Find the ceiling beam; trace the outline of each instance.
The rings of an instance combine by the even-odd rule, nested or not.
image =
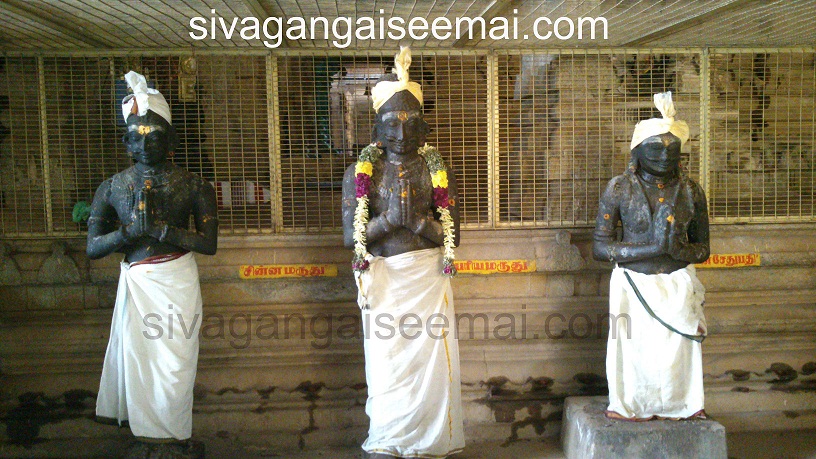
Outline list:
[[[492,19],[496,17],[503,16],[512,8],[516,8],[522,3],[521,0],[496,0],[480,15],[484,20],[485,24],[489,24]],[[470,29],[464,31],[459,38],[453,44],[453,48],[466,48],[474,41],[479,40],[482,33],[482,28],[480,23],[475,23],[472,32],[473,39],[469,38],[471,33]]]
[[[240,0],[262,24],[268,17],[283,17],[283,15],[269,8],[265,7],[257,0]],[[293,47],[289,39],[284,36],[283,35],[280,48],[287,47]],[[271,27],[277,27],[276,23],[272,23]],[[277,34],[278,30],[274,30],[272,34]]]
[[[702,14],[684,19],[657,30],[633,39],[620,45],[623,46],[641,46],[667,37],[700,25],[710,20],[721,16],[727,13],[733,12],[759,2],[761,0],[736,0],[722,5]]]
[[[83,27],[79,25],[68,21],[54,15],[44,12],[22,2],[17,0],[0,0],[0,9],[5,10],[11,13],[22,17],[30,21],[37,23],[71,38],[96,48],[110,48],[112,44],[99,40],[98,37],[92,35]]]
[[[241,0],[250,10],[257,19],[262,22],[269,17],[273,16],[273,12],[269,11],[261,5],[259,1],[255,0]]]

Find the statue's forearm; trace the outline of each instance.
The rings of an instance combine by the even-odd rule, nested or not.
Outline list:
[[[593,245],[593,255],[595,259],[605,261],[624,263],[639,261],[656,257],[662,254],[659,245],[648,243],[639,244],[641,243],[616,242],[596,239]]]
[[[700,263],[706,260],[710,253],[710,246],[706,243],[689,243],[682,246],[672,254],[673,258],[691,263]]]
[[[217,228],[209,228],[202,232],[192,231],[164,224],[162,227],[162,231],[158,238],[160,241],[191,251],[208,255],[212,255],[216,253],[217,247]]]
[[[422,221],[419,226],[414,232],[418,235],[423,237],[431,241],[440,246],[444,244],[444,235],[441,223],[430,217],[428,217]]]
[[[386,213],[384,212],[370,219],[366,226],[366,243],[369,244],[380,240],[394,229],[394,226],[388,222]]]
[[[111,232],[104,234],[93,235],[89,234],[87,245],[87,254],[90,259],[97,259],[102,258],[115,252],[127,244],[127,240],[124,226]]]

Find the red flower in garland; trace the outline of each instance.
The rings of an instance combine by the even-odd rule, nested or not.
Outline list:
[[[439,208],[449,208],[448,196],[448,192],[447,188],[436,187],[433,191],[433,198],[435,206]]]
[[[356,176],[355,181],[356,197],[359,198],[367,196],[369,195],[371,184],[371,178],[369,175],[362,173],[358,173]]]

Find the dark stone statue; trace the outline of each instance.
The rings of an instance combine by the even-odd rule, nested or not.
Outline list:
[[[349,167],[344,176],[342,210],[345,247],[355,248],[355,258],[365,245],[366,259],[354,262],[364,323],[377,327],[380,319],[400,324],[405,317],[415,317],[423,322],[442,317],[450,324],[456,323],[450,277],[456,272],[453,263],[453,247],[459,244],[459,198],[455,176],[449,167],[442,168],[443,161],[436,150],[424,143],[430,129],[421,114],[422,97],[409,90],[393,90],[380,105],[377,91],[396,81],[407,82],[407,68],[410,63],[409,51],[403,48],[395,61],[402,71],[400,79],[386,77],[372,90],[376,115],[373,139],[381,152],[369,157],[372,146],[362,151],[358,163]],[[403,336],[382,337],[378,329],[364,340],[368,394],[366,411],[370,419],[369,435],[362,446],[366,459],[382,459],[428,457],[445,457],[461,450],[464,446],[458,349],[458,343],[451,331],[436,339],[425,333],[410,339]]]
[[[632,167],[628,172],[611,180],[600,201],[593,246],[593,256],[599,260],[615,262],[620,266],[645,274],[671,273],[688,265],[705,261],[709,255],[709,222],[705,197],[701,188],[682,173],[680,163],[681,140],[670,132],[649,137],[632,150]],[[620,222],[622,229],[622,236],[619,241],[615,229]],[[639,198],[646,197],[645,202]]]
[[[377,114],[373,137],[385,154],[374,166],[370,199],[370,219],[366,229],[368,250],[372,255],[386,257],[443,245],[443,229],[434,213],[433,188],[428,168],[425,161],[417,152],[418,148],[424,145],[429,128],[422,116],[419,101],[406,90],[394,95],[382,106]],[[355,166],[351,165],[346,171],[343,184],[343,203],[342,210],[345,247],[350,248],[354,247],[353,230],[354,213],[356,208],[355,191]],[[456,178],[448,166],[448,194],[452,204],[449,208],[454,224],[455,246],[459,243],[459,205]]]
[[[168,153],[177,146],[174,128],[161,117],[149,110],[145,116],[130,115],[127,120],[127,132],[122,139],[135,165],[103,182],[95,193],[88,225],[87,255],[93,260],[117,252],[125,254],[126,261],[133,263],[152,257],[173,253],[191,251],[206,254],[216,253],[218,224],[215,191],[209,183],[168,161]],[[195,225],[195,231],[188,230],[191,214]]]
[[[594,236],[593,255],[596,259],[616,263],[610,279],[610,318],[610,330],[607,345],[606,369],[610,403],[605,415],[611,418],[636,421],[705,417],[701,344],[707,332],[703,308],[705,290],[696,275],[694,264],[704,262],[709,256],[709,221],[705,196],[700,186],[688,178],[681,167],[681,146],[688,138],[688,124],[674,120],[675,109],[669,92],[655,95],[655,103],[664,117],[641,121],[634,131],[629,170],[611,180],[601,198]]]
[[[132,432],[138,439],[125,457],[132,459],[191,459],[204,457],[204,443],[191,441],[193,390],[199,348],[197,319],[203,312],[197,266],[190,251],[210,255],[216,253],[218,232],[217,203],[214,188],[203,179],[173,164],[167,159],[179,142],[174,127],[158,112],[170,113],[162,96],[156,92],[147,94],[159,112],[149,108],[140,115],[138,103],[134,102],[130,114],[124,109],[127,131],[123,138],[124,144],[135,165],[102,182],[95,194],[88,223],[87,253],[90,258],[97,259],[116,252],[124,254],[111,330],[111,337],[106,354],[97,402],[97,419],[101,422],[121,424],[128,420]],[[172,331],[151,337],[145,333],[146,317],[154,316],[164,326],[175,327],[168,314],[191,325],[188,337],[172,339]],[[132,88],[136,85],[144,93],[144,78],[132,72],[125,76]],[[195,229],[189,229],[191,218]]]

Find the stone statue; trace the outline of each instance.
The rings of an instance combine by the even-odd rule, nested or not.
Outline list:
[[[594,236],[593,254],[596,259],[617,263],[610,280],[610,332],[607,351],[607,374],[610,396],[607,416],[632,420],[646,420],[654,418],[684,418],[704,416],[704,403],[701,343],[707,330],[703,312],[704,288],[697,278],[694,263],[704,262],[709,256],[709,223],[705,196],[701,187],[686,176],[680,165],[681,146],[689,139],[687,123],[674,120],[675,110],[670,93],[655,94],[655,103],[664,117],[641,121],[636,127],[631,144],[632,158],[629,171],[611,180],[601,198]],[[618,222],[622,227],[622,238],[617,237]]]
[[[422,93],[419,84],[409,80],[410,50],[404,47],[396,57],[394,75],[388,75],[371,90],[376,114],[373,143],[362,151],[357,163],[349,167],[344,177],[342,210],[345,246],[355,250],[353,266],[359,290],[358,303],[362,309],[365,334],[366,377],[368,386],[367,414],[370,418],[369,436],[362,446],[369,458],[414,457],[444,457],[462,449],[464,444],[458,352],[458,345],[453,329],[455,322],[450,276],[454,275],[453,250],[459,240],[459,202],[455,177],[436,150],[424,142],[429,129],[422,117]],[[406,321],[415,324],[417,320],[422,324],[420,328],[405,329]]]
[[[144,76],[131,72],[124,76],[134,93],[123,101],[123,113],[127,126],[123,141],[135,164],[102,183],[95,194],[88,223],[87,255],[94,260],[116,252],[124,254],[111,331],[97,401],[97,418],[121,424],[126,419],[134,435],[141,439],[127,457],[174,458],[203,457],[203,444],[191,441],[193,389],[199,346],[198,329],[201,323],[202,304],[197,266],[192,252],[212,255],[216,252],[218,227],[216,193],[209,183],[169,162],[168,155],[177,145],[177,137],[172,126],[169,107],[161,94],[147,87]],[[196,229],[188,228],[191,216]]]

